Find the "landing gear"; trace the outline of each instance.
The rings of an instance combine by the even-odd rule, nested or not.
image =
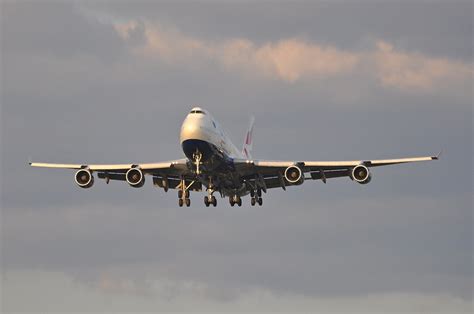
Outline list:
[[[240,196],[236,195],[232,196],[229,197],[229,202],[232,207],[236,204],[240,207],[242,205],[242,201]]]
[[[193,159],[196,166],[196,175],[200,175],[201,174],[200,167],[201,162],[202,158],[202,153],[197,150],[195,151],[197,152],[193,153]]]
[[[210,195],[212,196],[205,196],[204,199],[204,203],[206,207],[209,207],[209,205],[213,205],[215,208],[217,205],[217,201],[215,197],[216,196]]]
[[[190,200],[189,196],[190,194],[188,189],[194,182],[193,180],[187,187],[184,179],[181,179],[181,181],[178,192],[178,203],[179,207],[183,207],[183,205],[186,205],[186,207],[189,207],[191,203]]]
[[[217,201],[215,197],[213,194],[215,191],[215,186],[214,186],[212,181],[212,177],[211,176],[207,179],[209,179],[208,188],[207,187],[208,196],[205,196],[204,199],[204,203],[206,207],[209,207],[209,205],[213,205],[215,208],[217,205]]]
[[[255,206],[257,204],[260,206],[262,206],[263,202],[262,196],[261,198],[262,193],[261,189],[257,189],[256,191],[252,190],[250,191],[251,201],[251,206]]]

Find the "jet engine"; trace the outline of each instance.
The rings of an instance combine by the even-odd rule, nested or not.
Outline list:
[[[304,178],[302,170],[299,167],[295,166],[291,166],[287,168],[284,173],[285,178],[290,184],[294,185],[298,185],[303,183],[304,182]]]
[[[351,172],[351,177],[352,179],[360,184],[366,184],[370,182],[371,180],[371,174],[369,170],[366,166],[362,165],[357,165],[359,166],[354,167]]]
[[[138,188],[143,186],[145,182],[145,178],[143,173],[141,169],[137,168],[130,168],[126,173],[126,180],[129,185],[133,187]]]
[[[75,177],[75,181],[78,186],[82,188],[89,188],[93,186],[94,182],[94,178],[90,170],[86,169],[81,169],[76,172]]]

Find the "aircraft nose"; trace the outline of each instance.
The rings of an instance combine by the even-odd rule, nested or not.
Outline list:
[[[200,123],[199,119],[191,118],[189,117],[185,119],[181,128],[181,132],[180,137],[182,142],[188,139],[195,139],[200,138]]]

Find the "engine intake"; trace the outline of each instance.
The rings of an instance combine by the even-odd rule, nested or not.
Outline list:
[[[351,172],[351,177],[352,179],[360,184],[366,184],[370,182],[371,180],[371,174],[369,170],[366,166],[362,165],[357,165],[359,166],[354,167]]]
[[[299,167],[295,166],[291,166],[286,169],[284,174],[285,178],[290,184],[297,185],[301,184],[304,182],[304,178],[302,170]]]
[[[78,186],[82,188],[89,188],[93,186],[94,182],[94,178],[91,172],[87,169],[81,169],[76,172],[75,177],[75,181]]]
[[[130,168],[126,173],[126,180],[127,182],[130,186],[138,188],[143,186],[145,181],[145,178],[141,169],[137,168]]]

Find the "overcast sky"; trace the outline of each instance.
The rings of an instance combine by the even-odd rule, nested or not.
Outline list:
[[[53,2],[1,1],[1,269],[1,308],[3,312],[202,311],[227,311],[410,312],[472,312],[472,240],[473,2],[449,1],[333,2],[225,2]],[[72,171],[28,168],[27,159],[50,162],[91,163],[153,162],[181,158],[179,128],[188,110],[197,104],[209,110],[226,129],[237,146],[241,145],[250,114],[256,117],[253,158],[285,160],[343,160],[405,157],[443,152],[441,161],[374,169],[372,183],[358,186],[345,177],[324,183],[311,181],[298,188],[271,190],[264,198],[264,207],[250,207],[248,197],[240,209],[219,198],[217,208],[205,208],[200,193],[191,194],[191,208],[178,208],[175,190],[166,193],[153,187],[150,181],[141,189],[133,189],[121,182],[97,181],[93,188],[85,191],[75,186]]]

